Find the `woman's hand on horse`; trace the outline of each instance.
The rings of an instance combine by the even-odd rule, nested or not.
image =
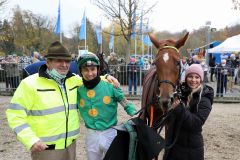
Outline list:
[[[179,105],[181,101],[177,98],[175,98],[173,102],[172,107],[174,110],[178,105],[179,107]]]
[[[120,87],[120,84],[118,80],[114,77],[110,75],[109,75],[106,77],[109,83],[113,83],[113,86],[116,88]]]

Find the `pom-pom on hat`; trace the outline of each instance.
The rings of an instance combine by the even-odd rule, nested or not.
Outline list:
[[[204,77],[204,72],[201,65],[199,64],[192,64],[191,67],[190,65],[186,71],[185,78],[186,81],[187,76],[190,74],[194,73],[199,75],[201,79],[202,82]]]
[[[47,51],[47,55],[45,55],[45,58],[54,59],[59,59],[70,60],[72,59],[71,55],[67,49],[58,41],[53,42],[50,46],[49,46]]]

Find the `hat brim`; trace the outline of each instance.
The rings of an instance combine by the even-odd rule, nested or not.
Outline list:
[[[68,56],[45,56],[45,58],[50,59],[55,59],[68,60],[72,60],[72,57]]]

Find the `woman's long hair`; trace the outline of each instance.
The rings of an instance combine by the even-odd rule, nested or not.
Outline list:
[[[200,84],[197,88],[192,90],[192,91],[189,95],[188,97],[187,106],[190,107],[189,104],[193,97],[193,94],[197,92],[199,92],[199,97],[197,105],[197,112],[198,110],[198,105],[201,99],[203,88],[203,84]]]

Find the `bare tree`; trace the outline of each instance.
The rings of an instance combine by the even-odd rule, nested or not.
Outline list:
[[[144,0],[93,0],[93,3],[104,12],[104,14],[109,20],[115,24],[120,26],[120,33],[116,34],[116,33],[113,35],[119,36],[123,36],[125,40],[126,40],[128,45],[127,52],[129,54],[131,42],[131,36],[134,32],[133,29],[135,21],[140,19],[142,15],[143,16],[150,12],[152,8],[156,5],[157,1],[152,5],[147,8],[145,7],[148,6],[144,2]],[[136,16],[133,14],[137,12],[135,11],[142,11],[140,10],[144,10],[144,12],[141,16],[140,14],[137,19],[133,18]]]
[[[240,4],[239,0],[232,0],[233,5],[233,9],[236,10],[240,10]]]
[[[6,5],[8,1],[9,0],[0,0],[0,11],[2,11],[2,10]]]

